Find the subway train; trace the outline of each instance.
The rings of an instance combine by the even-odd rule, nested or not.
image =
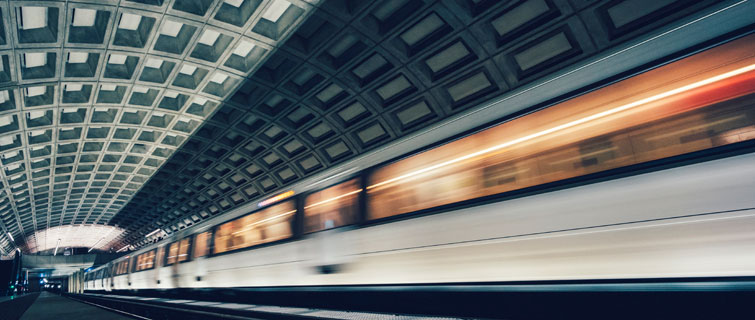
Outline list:
[[[755,130],[755,34],[744,33],[646,69],[634,75],[558,102],[421,150],[398,156],[385,152],[386,159],[377,165],[348,170],[280,194],[177,233],[86,273],[85,288],[89,292],[183,288],[279,287],[418,286],[468,285],[479,286],[513,283],[568,281],[575,283],[604,280],[634,283],[639,279],[667,279],[672,287],[675,279],[746,279],[755,276]]]

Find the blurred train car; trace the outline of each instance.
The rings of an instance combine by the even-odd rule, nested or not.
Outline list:
[[[344,173],[340,182],[324,188],[312,188],[295,195],[290,191],[260,203],[260,208],[217,219],[170,236],[165,242],[146,247],[87,273],[86,288],[89,292],[143,289],[359,285],[475,284],[523,281],[737,277],[755,276],[755,167],[755,35],[749,34],[674,61],[669,61],[634,76],[445,143],[359,172]]]

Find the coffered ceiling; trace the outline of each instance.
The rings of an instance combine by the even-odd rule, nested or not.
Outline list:
[[[296,0],[175,0],[98,0],[94,1],[4,1],[0,3],[0,159],[3,167],[0,194],[0,215],[3,227],[0,245],[6,252],[16,244],[31,252],[51,249],[45,231],[59,226],[106,225],[132,199],[143,186],[206,120],[313,10],[314,4]],[[111,240],[86,239],[69,245],[106,247]]]
[[[58,226],[89,224],[117,226],[116,235],[98,246],[105,248],[147,244],[146,235],[159,228],[171,233],[276,192],[297,181],[452,116],[469,111],[488,100],[615,47],[691,16],[722,7],[734,1],[544,0],[501,1],[433,0],[394,0],[372,1],[327,0],[317,3],[288,0],[171,0],[113,1],[12,1],[1,4],[2,24],[0,83],[4,91],[0,96],[0,153],[3,166],[0,211],[3,230],[29,251],[45,250],[34,232]],[[11,251],[14,245],[5,234],[0,236],[0,247]]]

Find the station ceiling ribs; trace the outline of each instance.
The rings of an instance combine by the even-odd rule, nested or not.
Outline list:
[[[314,9],[318,1],[276,0],[70,0],[66,1],[0,1],[0,161],[2,165],[0,176],[0,251],[11,252],[16,245],[28,252],[48,250],[58,242],[55,238],[72,230],[88,233],[92,237],[65,237],[62,245],[108,248],[113,238],[122,239],[123,228],[95,228],[108,224],[155,174],[196,131],[277,48]],[[83,229],[62,226],[93,226]]]

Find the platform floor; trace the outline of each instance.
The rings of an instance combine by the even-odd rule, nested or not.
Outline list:
[[[80,302],[71,299],[47,292],[42,292],[37,299],[22,316],[20,320],[44,320],[48,319],[55,320],[64,320],[71,319],[82,320],[97,319],[108,320],[133,319],[133,318]]]

